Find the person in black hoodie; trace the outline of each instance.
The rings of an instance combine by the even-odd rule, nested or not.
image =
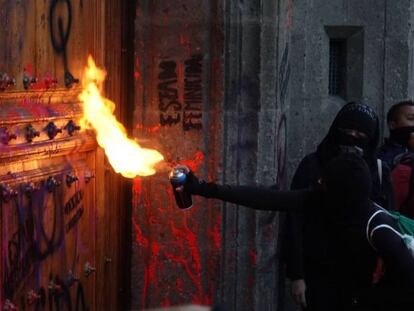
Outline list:
[[[325,310],[366,310],[409,311],[414,307],[414,255],[407,247],[396,231],[398,230],[393,218],[389,216],[385,210],[372,202],[370,198],[372,187],[371,173],[366,161],[354,154],[343,154],[330,161],[325,167],[322,174],[322,183],[326,190],[325,202],[320,213],[325,215],[328,222],[327,229],[329,233],[327,246],[328,254],[326,261],[325,269],[330,286],[324,292],[330,305],[325,305]],[[372,286],[372,276],[379,255],[384,262],[386,273],[378,285]]]
[[[372,175],[373,189],[371,196],[374,202],[388,209],[392,209],[393,197],[389,170],[384,162],[379,169],[376,157],[376,150],[379,139],[379,123],[377,115],[368,105],[360,103],[347,103],[338,113],[331,126],[327,135],[319,145],[316,151],[306,156],[299,165],[292,180],[291,189],[300,189],[318,186],[323,170],[327,163],[342,152],[356,152],[361,154],[367,163]],[[287,276],[292,282],[292,294],[296,302],[309,311],[317,311],[328,310],[329,303],[325,298],[324,289],[329,282],[324,275],[326,271],[325,267],[328,249],[326,240],[328,228],[327,227],[328,221],[325,216],[313,212],[317,207],[322,205],[321,198],[317,198],[310,202],[311,208],[304,211],[287,213],[286,222],[286,238],[289,243],[285,243],[286,271]]]
[[[319,310],[346,311],[350,310],[371,311],[409,311],[414,302],[414,257],[399,235],[393,231],[398,229],[393,219],[370,199],[372,183],[370,170],[365,160],[355,153],[344,153],[328,162],[321,173],[321,183],[315,188],[299,190],[282,191],[256,186],[233,186],[201,181],[190,171],[186,168],[187,180],[183,187],[185,191],[208,198],[215,198],[257,209],[280,211],[302,210],[307,212],[325,216],[326,254],[323,273],[320,280],[325,282],[319,289],[323,291],[324,303]],[[387,273],[380,284],[375,288],[370,281],[379,255],[383,258]],[[308,204],[317,198],[321,203],[315,206]],[[390,228],[379,228],[378,225],[385,225]]]

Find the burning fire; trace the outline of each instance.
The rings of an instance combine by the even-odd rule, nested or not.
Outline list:
[[[101,95],[102,88],[106,73],[103,69],[98,68],[93,59],[90,55],[88,61],[88,65],[85,69],[82,80],[83,92],[78,96],[83,104],[84,117],[81,121],[83,128],[92,128],[96,131],[98,144],[104,149],[110,163],[117,173],[121,173],[124,177],[133,178],[137,176],[147,176],[155,173],[154,165],[163,160],[163,156],[157,150],[143,148],[135,141],[127,137],[126,131],[122,124],[118,122],[113,113],[115,109],[115,105],[113,102]]]

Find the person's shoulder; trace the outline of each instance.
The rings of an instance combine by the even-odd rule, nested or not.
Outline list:
[[[396,228],[396,224],[394,219],[390,212],[386,210],[374,202],[374,208],[372,214],[376,213],[375,217],[373,217],[370,227],[373,228],[379,225],[388,225],[393,228]]]
[[[393,142],[389,140],[386,140],[384,144],[378,149],[378,158],[386,162],[390,165],[396,155],[400,154],[405,152],[405,148],[403,146]]]
[[[300,162],[298,166],[295,171],[291,185],[291,189],[300,189],[305,188],[314,183],[319,177],[319,171],[318,166],[319,168],[317,157],[315,153],[310,153],[305,156]]]
[[[316,152],[312,152],[312,153],[307,154],[300,162],[298,166],[296,171],[301,171],[305,170],[308,171],[312,171],[316,168],[319,167],[318,162],[318,158]]]
[[[318,161],[317,153],[315,152],[313,152],[308,154],[300,161],[303,163],[313,163]]]
[[[385,152],[397,150],[395,149],[401,149],[402,147],[401,145],[393,141],[388,138],[385,138],[383,144],[379,147],[379,151]]]

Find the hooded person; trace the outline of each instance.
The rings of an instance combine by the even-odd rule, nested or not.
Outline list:
[[[372,183],[371,173],[368,164],[358,155],[349,153],[340,155],[329,162],[325,167],[322,174],[322,183],[326,190],[326,201],[324,213],[327,215],[329,236],[328,249],[330,259],[327,267],[331,288],[324,294],[331,295],[328,299],[331,303],[330,310],[386,310],[390,311],[405,310],[411,310],[414,302],[413,298],[414,286],[414,257],[399,235],[395,233],[397,226],[392,217],[371,201]],[[384,260],[386,274],[380,283],[374,287],[372,283],[372,275],[375,269],[378,256]],[[368,237],[367,232],[373,233]],[[372,228],[381,228],[373,231]]]
[[[387,122],[390,132],[389,138],[385,138],[384,143],[379,150],[378,157],[389,165],[392,171],[391,176],[392,184],[394,192],[394,203],[395,209],[399,211],[407,217],[414,218],[414,128],[414,101],[402,101],[395,104],[391,107],[387,114]]]
[[[320,182],[323,169],[331,160],[342,153],[352,153],[359,154],[366,162],[372,176],[372,184],[371,199],[380,205],[388,209],[392,208],[392,190],[389,170],[383,162],[379,169],[376,157],[376,150],[379,139],[379,123],[377,115],[371,107],[365,104],[352,102],[345,105],[337,114],[326,136],[318,146],[316,151],[306,156],[299,165],[292,180],[291,189],[303,189],[317,186]],[[313,201],[309,202],[310,207],[301,212],[292,212],[287,214],[285,229],[284,255],[286,263],[286,273],[291,282],[291,290],[294,300],[303,306],[307,306],[306,310],[330,310],[330,304],[326,301],[324,291],[329,275],[324,275],[326,270],[325,266],[328,254],[326,237],[329,231],[327,227],[329,221],[320,209],[324,204],[322,197],[315,197]],[[382,173],[381,179],[378,172]]]
[[[370,197],[378,204],[387,209],[392,209],[392,198],[391,183],[389,169],[386,163],[381,163],[382,167],[378,169],[377,153],[377,149],[379,141],[379,122],[378,117],[374,110],[369,106],[361,103],[352,102],[347,104],[339,111],[332,124],[326,136],[317,148],[316,154],[318,165],[321,169],[334,157],[343,152],[351,151],[353,150],[348,148],[356,148],[366,161],[370,169],[371,174],[373,177],[373,189]],[[383,173],[379,177],[379,171]]]
[[[306,211],[311,207],[319,210],[308,210],[325,216],[325,240],[326,252],[323,264],[323,270],[318,271],[318,280],[322,282],[318,290],[322,290],[324,302],[316,306],[309,299],[309,307],[318,310],[348,311],[352,310],[367,311],[409,311],[414,303],[414,255],[407,247],[400,235],[395,233],[397,227],[392,218],[381,208],[370,200],[372,186],[371,173],[366,161],[356,153],[342,153],[327,163],[322,171],[320,185],[316,188],[300,190],[283,191],[257,186],[233,186],[201,181],[187,168],[183,168],[187,176],[185,185],[175,190],[210,198],[214,198],[257,209],[284,211],[299,209]],[[378,255],[382,257],[385,263],[387,272],[382,282],[374,287],[371,282],[372,275]],[[310,207],[309,203],[317,198],[321,199],[321,206]],[[388,227],[375,230],[384,225]]]
[[[393,169],[395,164],[394,161],[397,156],[406,152],[414,150],[414,138],[413,140],[414,132],[414,102],[410,100],[404,100],[406,101],[401,101],[393,105],[389,110],[387,114],[387,122],[390,134],[388,138],[386,138],[378,153],[379,158],[386,162],[389,167]]]

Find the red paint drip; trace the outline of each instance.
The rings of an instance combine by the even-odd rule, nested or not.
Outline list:
[[[197,290],[197,293],[192,297],[193,303],[203,303],[203,290],[201,280],[201,255],[197,243],[197,237],[195,233],[189,229],[187,223],[184,224],[183,228],[180,229],[179,230],[171,220],[170,225],[173,236],[179,241],[182,241],[182,244],[178,245],[182,249],[177,255],[170,253],[166,253],[167,258],[179,265],[181,265]],[[190,252],[190,256],[188,257],[184,255],[186,250]]]
[[[253,266],[256,266],[257,264],[257,251],[255,250],[250,250],[248,254],[250,257],[252,261]]]
[[[46,117],[50,116],[51,112],[52,111],[48,110],[42,105],[44,103],[38,98],[24,98],[19,104],[16,108],[16,110],[26,111],[28,110],[35,117]],[[17,112],[16,113],[18,116]]]
[[[221,219],[220,217],[221,216],[217,217],[217,221],[213,228],[210,232],[210,234],[209,234],[212,240],[214,246],[216,250],[219,250],[221,247],[221,233],[220,229],[221,223]]]
[[[139,71],[135,70],[137,71],[134,71],[134,76],[135,80],[138,80],[140,78],[140,74]]]
[[[204,163],[204,160],[205,156],[203,152],[199,151],[197,151],[193,159],[185,160],[183,160],[179,163],[188,166],[192,171],[197,172],[198,168]]]
[[[178,292],[184,292],[184,283],[182,279],[181,278],[177,278],[176,281],[176,288]]]
[[[133,193],[136,195],[141,196],[142,194],[142,178],[138,177],[135,177],[133,181]]]
[[[144,125],[140,124],[136,124],[135,127],[137,129],[144,131],[148,133],[154,133],[158,132],[161,128],[161,126],[160,124],[150,127],[144,127]]]
[[[33,75],[34,73],[34,68],[33,64],[29,63],[28,62],[25,66],[24,64],[24,71],[30,75]]]
[[[183,34],[181,32],[180,37],[180,44],[183,45],[185,44],[185,39]]]
[[[183,63],[179,62],[178,61],[177,68],[177,77],[178,81],[184,81],[184,74],[183,76],[184,71],[183,67]],[[182,93],[184,92],[180,92],[180,100],[183,101],[183,95]]]
[[[188,40],[187,45],[188,52],[188,56],[191,57],[192,53],[192,45],[190,40]]]
[[[292,25],[293,20],[292,15],[293,8],[292,1],[293,0],[289,0],[288,2],[287,15],[287,21],[286,25],[288,29],[290,29]]]
[[[211,296],[206,295],[204,300],[204,304],[207,306],[211,306],[212,304],[212,300]]]
[[[202,258],[200,247],[200,242],[205,240],[200,237],[197,224],[188,223],[193,220],[198,210],[192,210],[184,212],[180,211],[176,207],[172,189],[167,181],[160,190],[159,184],[155,184],[152,179],[145,179],[145,184],[142,178],[135,178],[133,183],[134,207],[145,208],[139,211],[144,217],[143,222],[138,225],[133,219],[135,239],[140,251],[138,264],[144,269],[143,274],[142,307],[148,306],[148,295],[155,296],[158,302],[163,306],[169,306],[175,303],[189,303],[211,305],[216,288],[215,281],[206,277],[203,264],[207,265],[207,271],[213,271],[216,267],[216,256],[221,246],[221,218],[212,211],[210,215],[214,221],[207,233],[208,243],[213,250],[211,258]],[[193,159],[187,160],[182,162],[196,172],[204,162],[206,156],[200,151],[195,154]],[[184,272],[175,278],[175,288],[171,288],[165,284],[167,274],[173,267],[177,267]],[[187,299],[184,301],[170,301],[171,297],[170,292],[178,299]],[[148,130],[142,125],[136,125],[137,129]],[[203,288],[203,281],[205,281],[206,288]]]
[[[172,305],[170,301],[167,297],[165,297],[161,304],[162,307],[168,307]]]
[[[142,258],[143,256],[143,248],[147,248],[148,246],[148,239],[144,237],[140,228],[133,218],[132,221],[135,232],[135,240],[139,247],[140,245],[139,252],[139,257]],[[149,286],[149,268],[148,270],[145,266],[144,273],[143,287],[142,294],[142,300],[144,306],[145,304],[145,299],[146,299]],[[143,262],[144,265],[147,262]]]
[[[140,200],[142,195],[142,178],[136,177],[138,178],[134,178],[133,183],[133,202],[133,206],[138,206]]]
[[[144,237],[140,228],[133,218],[133,225],[135,232],[135,240],[139,246],[144,247],[148,247],[149,242],[147,238]]]
[[[148,265],[149,277],[149,282],[151,283],[156,281],[157,264],[158,258],[161,248],[157,241],[151,241],[151,260]]]

